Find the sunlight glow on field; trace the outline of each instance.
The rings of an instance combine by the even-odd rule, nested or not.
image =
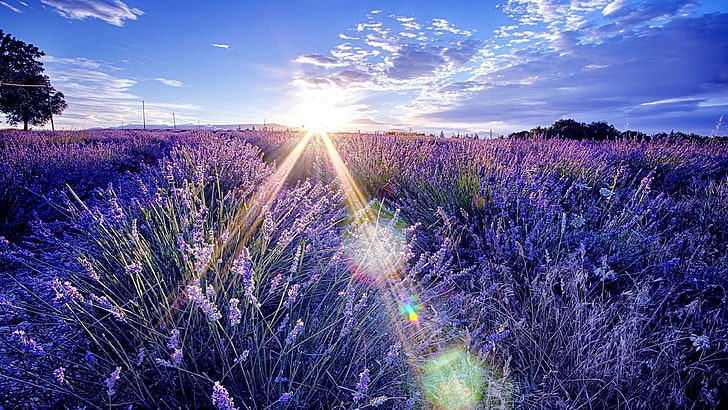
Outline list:
[[[313,136],[313,132],[309,131],[286,157],[282,163],[278,166],[275,172],[262,186],[249,208],[240,208],[232,221],[228,231],[230,235],[226,243],[230,243],[235,244],[232,261],[234,260],[240,252],[243,247],[247,246],[253,234],[263,221],[265,211],[273,203],[286,180],[301,156],[304,150]],[[211,261],[217,260],[214,256]]]
[[[426,364],[423,376],[425,393],[439,409],[457,409],[462,410],[475,409],[482,397],[484,381],[484,371],[473,356],[457,349],[453,349],[440,354]]]

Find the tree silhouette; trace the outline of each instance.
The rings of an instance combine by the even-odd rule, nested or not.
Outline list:
[[[553,124],[549,129],[548,134],[549,137],[558,137],[568,139],[582,140],[587,133],[587,126],[583,123],[578,122],[572,119],[560,119]]]
[[[49,78],[43,74],[44,70],[43,65],[39,60],[44,54],[41,50],[31,44],[27,44],[0,30],[0,111],[5,113],[10,124],[15,125],[22,122],[26,131],[29,125],[42,125],[52,118],[53,113],[57,115],[67,108],[63,93],[56,91],[50,83]]]
[[[607,123],[607,122],[600,121],[598,122],[593,122],[588,125],[588,129],[587,138],[595,141],[614,140],[618,139],[621,135],[620,131],[617,130],[614,126]]]

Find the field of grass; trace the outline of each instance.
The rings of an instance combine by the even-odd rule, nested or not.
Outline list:
[[[347,408],[425,409],[548,408],[722,408],[728,401],[728,145],[717,141],[692,142],[663,140],[591,142],[555,139],[483,140],[349,134],[305,136],[297,133],[165,131],[0,132],[0,408],[216,408],[220,409]]]

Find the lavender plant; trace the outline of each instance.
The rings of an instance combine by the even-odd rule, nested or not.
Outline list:
[[[26,193],[9,182],[3,186],[15,216],[21,208],[40,211],[23,218],[24,236],[0,230],[0,332],[0,406],[70,407],[365,408],[545,408],[568,407],[625,408],[719,408],[728,401],[728,311],[725,307],[728,264],[728,147],[720,142],[516,140],[472,140],[349,134],[331,138],[353,177],[372,203],[354,212],[344,206],[348,188],[341,188],[321,140],[313,139],[276,195],[265,195],[285,154],[303,138],[298,133],[90,133],[8,135],[0,147],[5,154],[0,168],[9,181],[38,181],[31,191],[50,199],[55,210],[51,218],[42,200],[25,207]],[[56,172],[90,164],[99,165],[68,180],[54,177]],[[53,192],[68,186],[65,200]]]
[[[129,197],[111,187],[99,192],[95,206],[88,205],[77,197],[67,202],[69,221],[51,225],[38,222],[47,232],[34,238],[38,245],[54,251],[25,255],[12,253],[13,260],[51,282],[52,292],[40,292],[36,286],[29,287],[29,295],[37,307],[25,306],[30,315],[64,323],[65,345],[52,344],[54,350],[65,349],[63,389],[35,374],[36,367],[51,366],[53,354],[28,366],[13,362],[16,378],[46,389],[67,405],[202,406],[212,404],[221,408],[263,408],[273,405],[320,407],[336,402],[355,404],[347,387],[359,371],[349,363],[368,362],[379,372],[372,379],[372,392],[403,402],[407,397],[399,380],[405,365],[378,367],[375,359],[392,344],[390,335],[381,328],[383,312],[374,304],[360,310],[360,324],[343,337],[336,329],[344,326],[346,317],[342,313],[347,302],[340,294],[345,291],[357,298],[365,289],[353,282],[338,248],[342,237],[339,222],[344,219],[343,194],[325,186],[304,181],[281,190],[259,217],[265,220],[244,245],[225,240],[255,226],[237,225],[236,214],[247,210],[273,169],[261,162],[258,150],[239,141],[210,137],[206,144],[181,147],[157,167],[143,170],[138,186],[131,190],[138,197]],[[28,350],[32,341],[15,343]],[[13,384],[19,394],[31,393]],[[56,265],[63,258],[65,266]]]

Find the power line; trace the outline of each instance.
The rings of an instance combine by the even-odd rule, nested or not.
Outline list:
[[[55,130],[54,125],[52,107],[52,101],[50,91],[50,84],[35,85],[37,84],[19,84],[0,82],[0,86],[9,86],[29,88],[46,88],[48,96],[48,104],[50,119],[52,127],[53,132]]]
[[[21,87],[34,88],[44,88],[49,86],[45,84],[36,85],[30,84],[18,84],[10,83],[0,82],[0,85],[9,86]]]

